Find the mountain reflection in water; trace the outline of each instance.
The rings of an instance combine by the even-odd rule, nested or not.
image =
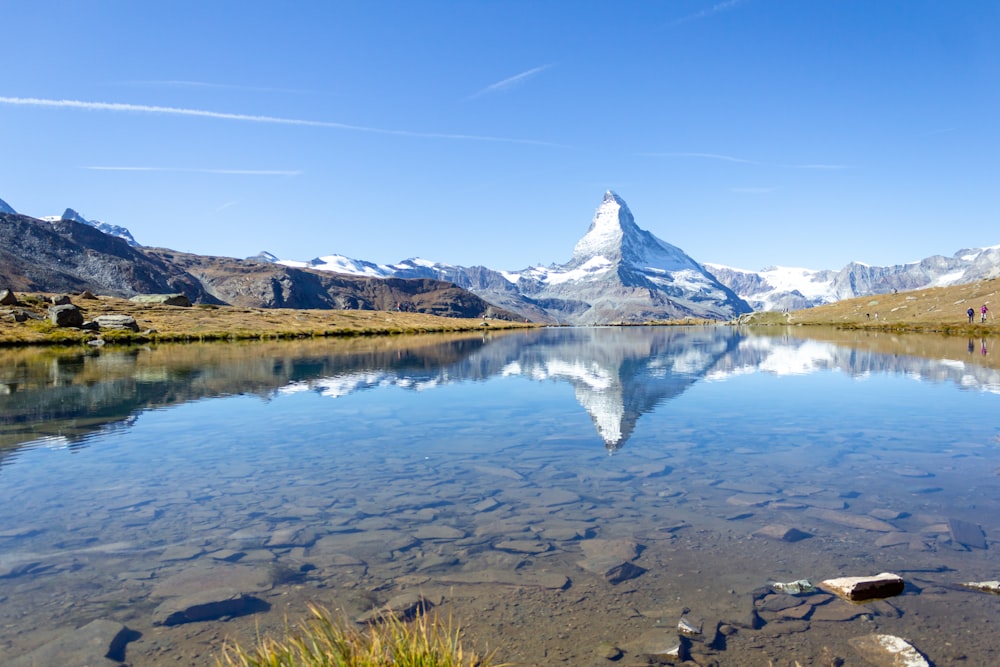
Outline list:
[[[624,447],[641,417],[699,382],[744,373],[804,374],[833,368],[857,377],[872,373],[901,373],[924,380],[954,383],[962,388],[1000,392],[1000,372],[987,354],[968,355],[963,341],[936,336],[894,336],[811,329],[807,340],[784,330],[751,333],[730,327],[628,328],[567,328],[493,333],[268,343],[168,345],[142,348],[81,350],[21,349],[0,351],[0,463],[23,443],[31,442],[80,447],[90,433],[125,427],[144,410],[226,395],[258,395],[265,399],[280,393],[311,391],[334,398],[377,387],[390,386],[422,391],[441,385],[515,375],[533,380],[569,383],[610,453]],[[988,350],[984,340],[968,349]]]

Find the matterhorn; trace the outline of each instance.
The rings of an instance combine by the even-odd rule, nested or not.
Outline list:
[[[559,322],[575,325],[644,322],[669,319],[699,318],[727,321],[753,309],[680,249],[639,228],[625,201],[609,189],[598,208],[587,232],[576,244],[572,258],[568,263],[545,268],[537,267],[516,274],[518,290],[522,296],[540,305]]]

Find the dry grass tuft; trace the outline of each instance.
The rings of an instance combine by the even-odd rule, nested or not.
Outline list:
[[[221,658],[217,659],[217,667],[503,667],[493,662],[492,654],[483,655],[464,649],[460,639],[460,629],[453,625],[450,615],[446,623],[435,614],[420,614],[410,622],[398,619],[395,615],[387,614],[361,629],[346,619],[333,616],[322,608],[310,604],[310,616],[296,628],[288,629],[284,638],[260,637],[253,648],[245,648],[233,643],[224,644]]]

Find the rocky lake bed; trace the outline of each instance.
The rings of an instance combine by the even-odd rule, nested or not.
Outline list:
[[[4,379],[0,493],[0,665],[212,665],[226,641],[249,643],[262,634],[282,634],[318,605],[355,623],[424,611],[455,620],[469,645],[514,665],[985,665],[1000,662],[992,632],[1000,611],[998,571],[1000,435],[983,415],[993,406],[995,378],[992,368],[850,349],[836,343],[717,330],[524,331],[387,341],[313,342],[92,351],[83,356],[11,352]],[[777,373],[776,360],[800,370],[808,360],[822,372]]]

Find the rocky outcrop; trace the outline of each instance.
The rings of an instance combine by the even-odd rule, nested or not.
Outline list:
[[[263,308],[296,308],[352,310],[404,310],[442,316],[474,318],[485,317],[513,320],[522,318],[512,312],[496,306],[450,282],[432,279],[372,278],[290,267],[263,261],[201,256],[159,249],[146,249],[147,253],[166,262],[170,262],[198,280],[215,300],[233,305]]]
[[[434,279],[369,278],[287,267],[261,261],[205,256],[130,245],[128,240],[105,233],[69,211],[61,218],[49,222],[11,213],[0,213],[0,283],[18,291],[79,293],[85,290],[125,298],[141,295],[178,295],[186,303],[230,304],[244,307],[389,310],[405,310],[452,317],[523,319],[521,315],[495,305],[450,282]]]
[[[0,213],[0,283],[18,291],[31,292],[79,293],[84,290],[127,298],[138,293],[182,293],[195,302],[216,302],[193,277],[171,265],[130,246],[125,240],[105,234],[91,226],[68,220],[48,222],[21,215]]]

